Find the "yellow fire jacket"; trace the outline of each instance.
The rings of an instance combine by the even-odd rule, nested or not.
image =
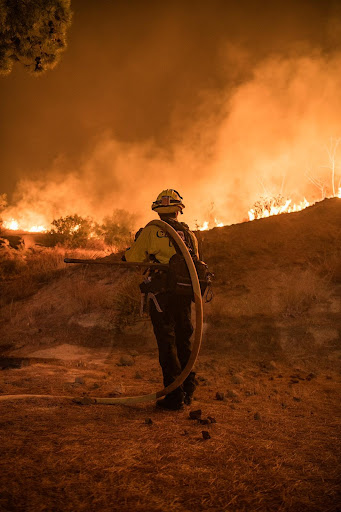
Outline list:
[[[165,232],[158,227],[153,225],[151,226],[146,226],[132,246],[125,253],[126,260],[130,262],[146,262],[150,261],[149,256],[153,255],[161,264],[168,264],[170,259],[176,252],[172,241]],[[198,244],[195,236],[190,230],[189,233],[192,239],[196,254],[198,257]],[[182,232],[179,233],[181,237]]]

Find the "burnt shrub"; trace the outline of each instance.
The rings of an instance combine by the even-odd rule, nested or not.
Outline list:
[[[280,209],[282,208],[284,209],[287,203],[287,199],[279,193],[278,195],[270,197],[262,197],[257,201],[253,204],[252,208],[255,218],[255,219],[262,218],[266,212],[271,215],[272,208]]]

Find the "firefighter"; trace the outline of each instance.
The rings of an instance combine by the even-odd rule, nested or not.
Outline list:
[[[159,361],[162,369],[164,386],[166,387],[172,383],[185,367],[191,354],[191,338],[193,331],[191,316],[191,306],[192,298],[188,296],[176,296],[160,283],[167,276],[163,271],[152,274],[151,283],[155,282],[154,299],[149,301],[149,310],[154,332],[157,342],[159,354]],[[150,261],[168,264],[170,259],[176,252],[174,245],[168,234],[158,227],[151,225],[144,228],[136,239],[132,247],[125,252],[125,261],[136,262]],[[152,210],[158,213],[161,220],[171,225],[178,233],[184,241],[192,254],[198,257],[198,244],[195,235],[191,232],[186,224],[178,221],[178,216],[185,207],[183,199],[175,189],[166,189],[159,194],[156,200],[152,204]],[[190,405],[196,385],[195,373],[191,372],[182,385],[169,394],[164,398],[157,401],[156,406],[163,409],[174,410],[182,409],[184,403]]]

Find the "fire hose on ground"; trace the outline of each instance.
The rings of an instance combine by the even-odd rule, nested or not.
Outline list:
[[[163,221],[159,220],[152,220],[147,226],[154,225],[167,232],[172,239],[176,242],[186,262],[191,279],[194,297],[195,309],[195,332],[191,355],[185,367],[175,381],[168,386],[156,392],[144,395],[123,397],[83,397],[79,398],[67,396],[27,394],[15,395],[6,395],[0,396],[0,401],[12,399],[41,398],[58,398],[71,400],[77,403],[86,404],[106,404],[108,405],[141,403],[155,400],[170,393],[182,384],[191,371],[196,361],[201,346],[203,327],[203,306],[199,281],[196,269],[194,263],[185,243],[179,235],[170,225]],[[65,262],[70,263],[104,264],[135,268],[142,267],[166,269],[168,265],[153,263],[117,262],[111,262],[107,260],[88,260],[66,259]]]

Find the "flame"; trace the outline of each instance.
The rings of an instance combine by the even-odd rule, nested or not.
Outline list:
[[[261,198],[248,212],[249,221],[286,213],[298,212],[306,208],[311,205],[305,197],[301,202],[292,204],[292,199],[282,199],[276,202],[276,198],[268,199]],[[11,217],[3,220],[2,227],[7,230],[14,231],[21,231],[33,233],[45,233],[49,230],[48,226],[39,223],[44,219],[36,214],[32,211],[29,211],[26,220],[21,219],[16,219]],[[210,220],[204,221],[202,225],[196,224],[195,230],[206,231],[215,227],[225,227],[224,223],[210,216]],[[341,199],[341,185],[333,197],[337,197]],[[72,228],[72,232],[76,232],[80,229],[80,225],[77,225]],[[97,236],[95,232],[91,232],[88,238],[94,238]],[[27,219],[34,220],[38,223],[31,225]]]
[[[43,233],[47,231],[46,227],[42,225],[36,225],[28,226],[19,222],[19,221],[12,218],[12,219],[3,222],[3,227],[8,230],[19,231],[23,231],[35,233]]]
[[[33,226],[28,229],[29,232],[46,232],[47,230],[45,226]]]
[[[225,225],[221,222],[219,222],[215,219],[216,228],[217,227],[222,227]]]
[[[19,225],[17,221],[13,219],[9,220],[11,221],[5,221],[4,220],[3,225],[5,229],[13,230],[17,230],[19,229]]]
[[[276,206],[270,203],[260,205],[257,209],[251,208],[248,212],[249,220],[251,221],[257,219],[263,218],[284,213],[290,213],[300,211],[311,205],[305,198],[301,202],[297,204],[292,204],[292,199],[287,199],[283,205]]]
[[[214,222],[215,223],[211,223],[208,221],[204,221],[204,222],[202,226],[199,226],[196,228],[200,231],[205,231],[213,228],[214,227],[222,227],[225,225],[221,222],[219,222],[215,217]]]
[[[205,221],[201,227],[198,227],[199,232],[200,231],[204,231],[209,229],[209,225],[208,221]]]

